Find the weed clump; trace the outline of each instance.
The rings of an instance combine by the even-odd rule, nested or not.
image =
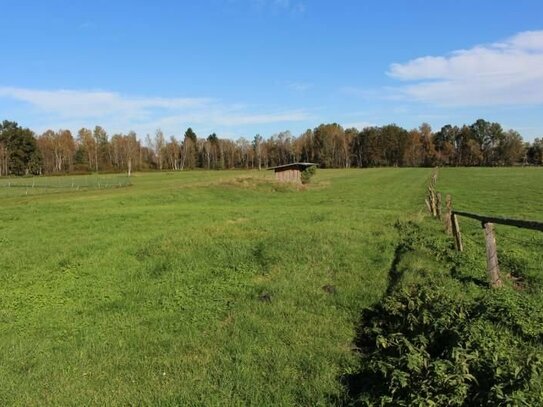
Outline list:
[[[543,400],[543,360],[539,346],[543,329],[541,311],[537,312],[528,300],[514,292],[500,293],[490,292],[473,301],[454,297],[443,288],[415,285],[395,291],[380,303],[363,313],[356,344],[360,354],[361,370],[347,379],[352,405],[393,405],[398,406],[421,405],[453,406],[476,405],[540,405]],[[537,313],[529,316],[524,312],[528,309]]]
[[[267,303],[271,303],[272,301],[272,297],[270,293],[268,292],[263,292],[258,296],[258,300],[261,302]]]

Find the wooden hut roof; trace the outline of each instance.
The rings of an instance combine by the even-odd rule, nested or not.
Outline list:
[[[267,170],[274,170],[281,169],[296,168],[303,167],[303,169],[313,166],[317,166],[319,165],[315,163],[303,162],[298,162],[294,163],[291,163],[267,168]]]

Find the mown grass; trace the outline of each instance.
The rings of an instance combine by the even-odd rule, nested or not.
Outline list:
[[[337,378],[356,364],[351,345],[359,309],[376,302],[385,288],[398,234],[393,226],[398,217],[418,210],[428,170],[378,169],[374,170],[320,171],[311,187],[302,191],[270,183],[273,174],[252,172],[197,172],[135,175],[131,187],[108,190],[77,191],[2,199],[0,218],[0,354],[0,405],[104,405],[149,404],[178,405],[323,405],[343,390]],[[329,284],[337,290],[328,294],[322,287]]]
[[[484,260],[478,265],[479,250],[484,250],[481,231],[474,227],[478,247],[467,245],[466,256],[475,262],[455,276],[448,274],[450,258],[435,256],[431,241],[449,242],[438,224],[423,218],[423,199],[430,169],[372,169],[364,170],[319,170],[310,187],[304,190],[273,184],[271,173],[237,171],[136,174],[130,187],[104,190],[85,190],[0,198],[0,405],[327,405],[343,399],[346,390],[339,378],[359,368],[352,346],[361,310],[378,302],[389,287],[391,267],[412,272],[408,278],[424,281],[430,270],[443,275],[441,282],[459,290],[483,290],[474,281],[485,278]],[[542,169],[442,169],[437,189],[452,193],[457,209],[483,211],[493,202],[494,186],[501,191],[500,216],[506,208],[528,218],[540,218]],[[405,234],[397,220],[421,224],[430,246],[418,253],[406,253],[398,264],[394,264],[397,249]],[[538,255],[527,251],[517,255],[535,269]],[[526,188],[531,190],[526,202],[519,206],[516,202]],[[470,227],[462,221],[463,230],[469,235]]]

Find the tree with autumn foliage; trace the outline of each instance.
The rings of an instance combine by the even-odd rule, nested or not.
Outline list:
[[[92,130],[85,128],[80,129],[75,140],[69,130],[48,130],[37,137],[28,129],[22,129],[16,123],[5,121],[0,128],[0,175],[38,173],[42,174],[65,173],[76,171],[128,171],[154,169],[158,170],[258,168],[281,165],[297,161],[315,162],[324,168],[336,168],[390,166],[502,166],[519,164],[542,165],[543,143],[539,138],[532,143],[525,143],[519,133],[514,130],[504,130],[500,124],[480,119],[471,124],[459,126],[446,125],[436,132],[426,122],[409,131],[395,124],[358,129],[352,128],[345,129],[337,123],[322,124],[297,136],[287,130],[274,134],[266,139],[257,134],[250,143],[244,136],[234,140],[219,137],[215,132],[200,140],[191,128],[186,129],[181,142],[174,135],[167,138],[159,128],[153,137],[147,135],[145,145],[141,144],[135,133],[117,134],[110,138],[102,127],[97,126]]]

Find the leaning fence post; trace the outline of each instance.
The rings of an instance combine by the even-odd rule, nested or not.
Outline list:
[[[441,210],[442,200],[442,196],[440,192],[438,192],[436,196],[436,212],[438,219],[442,220],[441,219]]]
[[[445,227],[446,233],[450,235],[452,232],[452,199],[450,194],[446,194],[446,208],[445,223]]]
[[[502,286],[502,282],[500,278],[495,235],[494,232],[493,223],[487,222],[483,222],[482,226],[484,230],[486,246],[487,267],[487,271],[489,279],[489,283],[491,288],[497,288]]]
[[[433,217],[435,217],[437,216],[436,207],[436,200],[435,191],[432,186],[428,186],[428,198],[430,211]]]
[[[431,181],[431,186],[435,188],[437,182],[438,174],[438,167],[434,167],[432,176]]]
[[[451,217],[452,228],[457,250],[461,252],[463,251],[463,246],[461,234],[457,216],[454,212],[452,212]]]
[[[430,198],[426,198],[425,201],[425,203],[429,212],[432,213],[431,205],[429,199]]]

